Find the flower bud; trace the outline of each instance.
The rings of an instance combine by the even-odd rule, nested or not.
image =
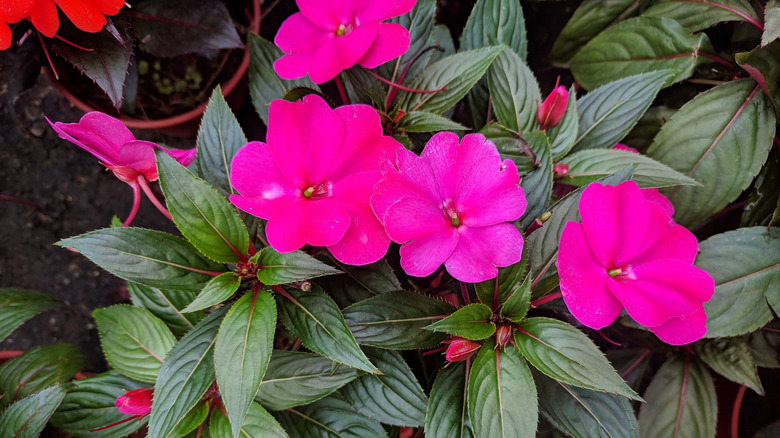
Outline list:
[[[566,177],[569,172],[569,165],[565,163],[561,163],[563,164],[557,164],[553,166],[553,169],[554,179],[560,179]]]
[[[451,340],[446,352],[446,357],[447,361],[451,362],[464,361],[471,357],[481,346],[479,343],[463,338],[458,337]]]
[[[509,343],[512,338],[513,331],[511,326],[507,325],[501,325],[497,327],[495,334],[496,342],[497,347],[504,348]]]
[[[569,92],[565,86],[560,85],[556,87],[538,108],[537,117],[537,122],[541,125],[541,129],[545,129],[557,126],[562,119],[566,111],[569,96]]]
[[[123,395],[117,398],[115,403],[120,412],[127,415],[133,415],[144,416],[149,414],[151,410],[154,388],[140,388],[134,390],[128,391]]]

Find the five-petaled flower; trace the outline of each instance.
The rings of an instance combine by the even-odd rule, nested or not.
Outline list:
[[[414,5],[417,0],[362,0],[340,1],[296,0],[300,11],[289,17],[281,26],[274,40],[275,44],[286,54],[274,63],[275,72],[285,79],[293,79],[303,77],[308,73],[312,81],[319,84],[331,80],[343,70],[358,64],[367,68],[374,68],[405,53],[410,44],[409,31],[399,24],[381,22],[387,19],[407,13]]]
[[[613,187],[593,183],[583,191],[579,205],[581,223],[571,221],[567,223],[561,236],[557,264],[563,298],[572,315],[586,326],[599,329],[611,324],[624,308],[634,320],[650,329],[664,342],[674,345],[683,345],[699,339],[706,333],[706,315],[702,304],[711,298],[714,290],[714,279],[705,271],[693,265],[698,249],[698,242],[694,235],[684,227],[674,224],[661,206],[648,200],[632,180]]]
[[[404,244],[400,250],[402,267],[409,275],[426,276],[431,274],[443,263],[450,274],[460,281],[475,283],[496,277],[499,267],[512,265],[521,259],[523,243],[522,235],[512,223],[522,215],[527,205],[516,167],[510,159],[502,161],[495,146],[479,134],[465,135],[460,145],[456,134],[443,132],[431,137],[420,157],[405,149],[398,150],[395,165],[388,163],[383,170],[383,180],[375,188],[376,193],[371,200],[372,207],[393,241]]]
[[[51,122],[47,117],[48,122],[60,137],[73,143],[86,150],[96,157],[122,181],[131,186],[134,194],[134,202],[131,212],[123,226],[127,226],[133,220],[140,204],[140,194],[142,189],[159,210],[167,215],[167,211],[161,205],[147,184],[158,179],[154,149],[157,148],[163,150],[183,165],[189,165],[195,158],[196,149],[182,150],[167,149],[151,142],[136,139],[130,131],[120,120],[100,112],[91,112],[84,115],[78,123]]]
[[[316,95],[308,95],[298,102],[275,100],[270,104],[267,143],[251,142],[240,149],[232,161],[231,182],[240,195],[230,195],[230,201],[240,209],[268,221],[266,233],[269,244],[280,253],[294,251],[306,244],[327,247],[337,260],[352,265],[363,265],[377,261],[386,253],[390,241],[382,226],[373,213],[369,202],[375,184],[381,179],[380,162],[392,156],[402,145],[383,133],[380,119],[375,110],[365,105],[352,105],[331,109],[323,99]]]

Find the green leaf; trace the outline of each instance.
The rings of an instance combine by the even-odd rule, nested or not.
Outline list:
[[[107,360],[117,371],[131,378],[148,382],[154,382],[157,378],[163,359],[176,343],[176,339],[164,323],[145,309],[127,305],[116,305],[106,308],[96,309],[93,313],[101,339],[101,345]]]
[[[233,436],[239,436],[240,428],[254,398],[271,357],[273,340],[276,329],[276,304],[271,294],[263,290],[248,292],[233,304],[220,325],[214,349],[216,378],[224,404],[232,426]]]
[[[194,431],[206,420],[209,414],[209,406],[205,401],[201,401],[191,410],[187,413],[183,419],[179,422],[171,433],[172,436],[180,437],[184,437],[188,434]]]
[[[265,247],[258,253],[257,262],[260,269],[258,272],[257,277],[261,282],[267,285],[275,285],[296,282],[327,275],[332,275],[340,273],[342,271],[323,263],[302,251],[295,251],[287,253],[280,253],[270,247]]]
[[[573,150],[601,148],[609,148],[613,146],[625,136],[647,110],[668,77],[668,71],[663,71],[645,73],[617,80],[592,91],[578,101],[577,106],[579,114],[579,129]]]
[[[708,318],[706,325],[708,338],[734,336],[751,332],[764,325],[772,319],[772,314],[767,302],[771,305],[773,297],[780,296],[780,228],[753,227],[739,229],[716,235],[700,243],[698,256],[695,264],[709,273],[715,281],[715,290],[711,299],[703,305]]]
[[[26,289],[4,288],[0,288],[0,342],[6,338],[18,327],[27,320],[40,313],[63,305],[61,300],[49,294],[35,290]]]
[[[627,385],[612,367],[598,347],[584,334],[569,324],[549,318],[528,318],[519,325],[515,337],[515,342],[526,359],[544,374],[554,379],[574,386],[617,394],[641,401],[640,397]]]
[[[403,359],[397,352],[372,348],[366,348],[366,352],[382,374],[368,374],[361,376],[344,386],[340,391],[343,396],[358,412],[369,417],[388,424],[413,427],[422,426],[424,422],[427,403],[427,399],[420,385]]]
[[[227,272],[213,278],[206,285],[198,295],[182,312],[189,313],[198,311],[212,307],[223,302],[235,294],[241,283],[241,277],[237,274],[233,272]]]
[[[350,102],[355,103],[363,103],[378,108],[384,109],[387,95],[388,95],[388,86],[376,79],[369,70],[359,65],[356,65],[343,71],[343,84]],[[296,88],[290,91],[301,90],[301,88]],[[290,97],[288,92],[286,98]],[[325,101],[329,101],[328,97]]]
[[[216,263],[203,256],[189,243],[181,238],[158,231],[130,227],[103,229],[62,240],[55,244],[81,253],[102,268],[121,278],[149,286],[198,293],[213,276],[202,271],[225,271],[224,266]]]
[[[199,175],[212,186],[216,188],[224,195],[236,193],[232,188],[230,181],[230,166],[233,158],[241,147],[247,144],[247,140],[235,116],[226,102],[219,85],[214,89],[202,119],[197,138],[197,167]]]
[[[0,416],[0,438],[37,438],[53,413],[57,408],[70,388],[70,384],[63,385],[53,386],[18,401],[6,409]]]
[[[780,1],[776,0],[769,0],[766,4],[764,13],[765,17],[764,28],[761,39],[761,46],[766,46],[780,37]]]
[[[267,126],[268,120],[268,109],[271,102],[276,99],[281,99],[288,90],[297,87],[306,87],[319,90],[318,86],[307,77],[291,80],[284,80],[274,71],[273,66],[274,61],[282,57],[284,53],[272,42],[266,40],[254,33],[250,33],[248,39],[250,57],[249,74],[249,93],[256,112]]]
[[[450,131],[467,130],[467,128],[447,118],[434,114],[421,111],[413,111],[402,116],[397,125],[398,130],[403,132],[420,133],[446,131]]]
[[[197,177],[164,152],[157,150],[156,155],[160,184],[166,199],[168,208],[178,229],[201,253],[216,261],[224,263],[236,263],[242,261],[242,256],[248,253],[249,236],[245,225],[235,207],[221,194],[205,181]]]
[[[392,78],[394,71],[397,71],[395,80],[399,81],[401,73],[408,65],[407,80],[419,74],[427,65],[433,51],[429,50],[421,55],[410,67],[409,64],[421,51],[434,44],[434,22],[436,10],[436,0],[417,0],[413,8],[407,13],[390,19],[384,22],[399,24],[409,31],[410,39],[410,46],[402,56],[380,66],[376,69],[379,74],[388,79]]]
[[[274,350],[255,399],[268,409],[273,410],[282,410],[316,401],[332,393],[356,378],[361,374],[356,368],[341,366],[336,362],[315,354],[296,351]]]
[[[468,374],[465,362],[455,362],[440,370],[432,386],[425,422],[425,436],[429,438],[473,438],[473,432],[468,421],[467,400],[466,396],[468,383]]]
[[[213,437],[225,437],[234,436],[242,438],[281,438],[289,436],[273,416],[264,409],[258,403],[252,403],[249,407],[244,423],[240,428],[239,434],[233,435],[231,429],[231,425],[227,417],[218,409],[214,409],[209,424],[209,428],[210,432]]]
[[[150,311],[153,315],[163,321],[175,336],[180,337],[193,328],[196,323],[205,315],[201,312],[196,312],[185,314],[182,311],[194,298],[193,294],[188,292],[172,291],[149,287],[136,283],[128,282],[127,285],[131,301],[134,306],[143,308]]]
[[[534,373],[535,382],[539,391],[539,403],[541,412],[558,428],[571,436],[582,437],[627,438],[631,437],[639,438],[637,421],[630,403],[627,398],[615,394],[611,394],[569,386],[538,373]]]
[[[522,355],[511,345],[502,350],[495,348],[494,340],[489,340],[480,350],[472,365],[468,380],[468,409],[474,434],[478,438],[505,437],[531,437],[535,435],[538,417],[537,406],[537,393],[531,373]]]
[[[712,340],[704,340],[694,344],[694,348],[700,359],[714,371],[734,382],[752,388],[758,395],[765,395],[757,371],[756,364],[749,350],[748,345],[740,338],[734,337],[732,338],[723,338]]]
[[[775,119],[769,100],[752,79],[744,79],[723,84],[706,91],[684,105],[663,128],[647,151],[649,156],[693,178],[703,186],[695,187],[681,187],[665,192],[675,206],[674,220],[680,224],[690,227],[700,223],[712,214],[719,211],[739,196],[758,173],[766,159],[775,133]]]
[[[712,45],[705,33],[693,35],[675,21],[669,18],[640,16],[623,21],[603,31],[584,46],[571,60],[571,69],[575,78],[585,89],[590,90],[606,84],[617,79],[652,71],[668,69],[674,74],[670,77],[666,77],[665,86],[689,78],[698,66],[710,61],[701,53],[715,53]]]
[[[558,125],[552,128],[548,128],[546,133],[550,141],[553,157],[553,161],[557,161],[569,153],[574,146],[577,137],[579,126],[579,116],[577,108],[576,89],[572,85],[569,90],[569,97],[566,112]]]
[[[428,330],[442,332],[472,340],[481,340],[491,336],[495,332],[496,328],[495,323],[492,322],[493,313],[490,307],[484,304],[478,303],[474,303],[462,307],[446,318],[425,327]]]
[[[667,360],[658,371],[651,382],[644,395],[647,403],[640,407],[639,416],[639,431],[642,438],[665,438],[677,435],[677,431],[684,431],[686,436],[714,438],[717,418],[717,406],[715,389],[709,372],[695,357],[677,355]]]
[[[393,270],[384,258],[375,263],[358,267],[352,266],[343,266],[345,274],[334,276],[321,277],[317,282],[326,290],[339,290],[334,299],[340,307],[346,307],[357,302],[385,293],[403,289]]]
[[[149,423],[149,436],[165,438],[169,436],[175,427],[194,406],[214,381],[215,374],[213,352],[215,340],[219,326],[227,308],[219,308],[201,321],[177,343],[165,359],[159,373],[155,388]]]
[[[475,291],[480,302],[492,308],[497,308],[500,304],[505,302],[507,298],[517,291],[528,271],[528,247],[524,245],[522,258],[519,262],[507,267],[501,267],[496,278],[475,284]]]
[[[630,386],[636,391],[638,391],[642,383],[650,361],[648,358],[651,354],[650,350],[639,348],[627,348],[629,349],[613,350],[606,352],[607,358],[625,381]]]
[[[514,131],[518,132],[524,136],[538,126],[536,118],[538,104],[542,99],[536,79],[530,69],[516,53],[510,50],[504,50],[495,59],[487,73],[488,82],[494,110],[499,123]]]
[[[445,336],[422,329],[431,322],[436,321],[456,310],[449,303],[414,292],[404,291],[396,291],[387,293],[356,303],[344,309],[343,315],[358,344],[391,349],[411,349],[432,348],[441,342]]]
[[[7,361],[0,366],[0,394],[5,394],[5,397],[0,398],[0,412],[4,408],[16,401],[51,386],[67,382],[81,369],[86,365],[86,359],[77,346],[70,344],[53,344],[51,345],[35,347],[24,353]]]
[[[502,159],[509,159],[513,161],[518,169],[518,173],[521,177],[531,172],[535,169],[534,162],[525,146],[527,142],[519,137],[518,135],[507,128],[494,122],[485,126],[480,132],[482,134],[496,146]]]
[[[696,181],[644,155],[622,150],[608,149],[593,149],[591,150],[582,150],[570,155],[563,160],[569,167],[569,173],[559,182],[577,186],[584,186],[601,177],[611,174],[632,164],[637,164],[633,179],[642,188],[657,187],[665,187],[681,185],[698,185]]]
[[[144,387],[141,383],[126,377],[113,370],[91,377],[73,381],[73,387],[65,397],[51,418],[51,423],[56,426],[68,435],[80,438],[107,438],[119,436],[125,436],[145,426],[148,418],[137,421],[127,422],[104,430],[91,432],[91,430],[112,424],[127,418],[126,414],[119,412],[115,404],[117,398],[123,395],[128,391]]]
[[[501,46],[461,52],[438,61],[433,64],[411,80],[407,87],[419,90],[437,90],[445,88],[445,90],[430,94],[411,93],[402,91],[400,93],[398,106],[407,113],[418,110],[440,115],[461,100],[466,94],[483,75],[495,58],[505,47]]]
[[[522,321],[525,317],[528,311],[532,295],[531,292],[531,277],[527,276],[523,282],[516,288],[503,305],[500,310],[500,316],[516,323]]]
[[[769,330],[760,329],[743,337],[747,344],[752,357],[756,365],[760,367],[773,368],[780,368],[780,332],[778,332],[776,327],[767,327]]]
[[[780,151],[776,149],[772,149],[768,158],[762,170],[756,178],[750,193],[742,215],[741,226],[767,225],[766,226],[776,225],[778,208],[780,204]]]
[[[290,298],[277,295],[277,301],[279,316],[287,329],[300,339],[307,348],[328,358],[352,367],[372,373],[377,371],[360,349],[354,337],[348,327],[341,312],[331,298],[317,284],[313,284],[310,293],[290,288],[285,289]]]
[[[690,32],[696,32],[712,26],[718,23],[732,21],[746,21],[754,23],[760,23],[749,0],[723,0],[703,2],[694,2],[683,0],[661,0],[643,12],[642,16],[659,17],[665,17],[675,20]]]
[[[585,0],[577,9],[557,38],[549,56],[555,66],[567,69],[569,60],[576,54],[578,50],[599,33],[608,27],[624,18],[634,15],[638,9],[639,3],[634,0]]]
[[[387,434],[379,423],[360,414],[346,402],[334,397],[328,397],[314,403],[285,411],[276,413],[277,419],[282,423],[287,431],[294,437],[331,438],[387,438]]]
[[[522,177],[520,184],[523,189],[527,202],[526,210],[520,220],[521,227],[527,228],[539,217],[546,211],[552,195],[553,181],[553,169],[552,154],[549,142],[543,131],[537,130],[523,135],[530,149],[534,154],[536,158],[536,169]]]

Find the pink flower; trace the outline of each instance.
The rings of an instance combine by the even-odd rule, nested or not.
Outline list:
[[[375,188],[376,193],[371,200],[372,207],[392,240],[404,244],[400,249],[401,265],[408,274],[419,277],[430,275],[443,263],[452,276],[463,282],[478,282],[497,277],[497,267],[508,266],[520,261],[523,244],[521,233],[511,222],[518,219],[525,211],[526,202],[515,165],[509,159],[502,162],[495,146],[479,134],[466,135],[459,146],[457,134],[443,132],[432,136],[420,157],[405,149],[398,150],[395,166],[389,163],[383,171],[383,180]]]
[[[117,398],[115,404],[120,412],[127,415],[142,416],[148,415],[151,410],[154,388],[139,388],[134,390],[128,391],[123,395]]]
[[[318,95],[308,95],[298,102],[275,100],[270,104],[267,143],[251,142],[239,150],[232,163],[231,182],[240,195],[230,195],[231,202],[240,209],[268,221],[266,232],[269,244],[280,253],[294,251],[306,244],[327,247],[337,260],[347,264],[360,265],[376,262],[387,252],[389,238],[371,210],[369,201],[375,184],[381,179],[380,163],[383,158],[393,156],[402,144],[383,134],[379,116],[371,107],[364,105],[343,106],[334,110]]]
[[[100,112],[91,112],[84,115],[78,123],[51,122],[47,117],[48,122],[60,137],[73,143],[95,156],[122,181],[130,185],[134,193],[133,209],[123,226],[128,226],[136,214],[140,201],[140,193],[142,188],[159,209],[161,206],[147,184],[158,179],[154,149],[159,148],[185,166],[190,164],[195,158],[196,149],[184,150],[171,150],[148,141],[136,140],[134,136],[120,120]]]
[[[381,21],[407,13],[414,5],[417,0],[295,0],[301,12],[293,14],[281,26],[274,40],[275,44],[283,50],[286,55],[275,62],[274,69],[283,79],[293,79],[303,77],[308,73],[313,82],[320,84],[331,80],[343,70],[358,64],[367,68],[374,68],[405,53],[411,43],[408,30],[398,24]]]
[[[714,290],[714,281],[708,273],[693,265],[698,249],[698,243],[694,235],[682,226],[674,224],[662,207],[646,199],[635,182],[629,180],[614,187],[593,183],[583,191],[579,205],[582,223],[568,221],[561,236],[557,264],[564,301],[575,318],[590,328],[599,329],[611,324],[624,308],[632,318],[652,331],[664,342],[674,345],[683,345],[699,339],[706,333],[706,317],[702,303],[710,299]]]
[[[538,107],[537,116],[537,122],[541,125],[541,129],[546,129],[557,126],[562,119],[566,111],[568,102],[569,94],[568,89],[562,85],[558,85]]]
[[[644,188],[646,189],[641,189],[643,194],[648,200],[661,206],[670,217],[674,215],[674,206],[666,196],[660,193],[659,189],[655,188]],[[639,151],[623,144],[618,143],[612,147],[612,149],[625,151],[637,154],[639,153]]]

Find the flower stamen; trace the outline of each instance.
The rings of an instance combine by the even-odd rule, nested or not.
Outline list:
[[[613,278],[623,273],[623,271],[619,268],[611,270],[608,271],[608,275]]]

